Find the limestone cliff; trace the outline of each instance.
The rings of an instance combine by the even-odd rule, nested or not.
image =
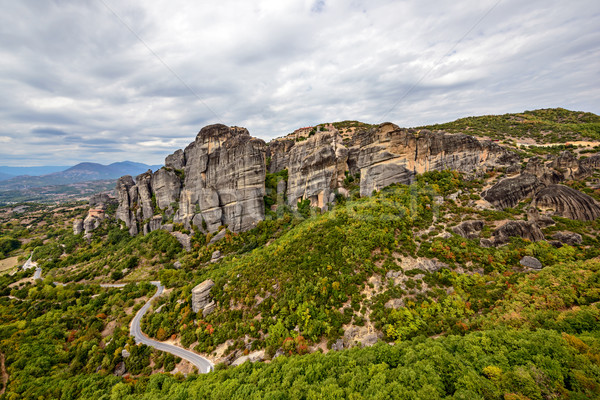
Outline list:
[[[361,174],[361,183],[360,190],[361,196],[366,196],[371,194],[373,190],[378,190],[393,183],[411,184],[415,174],[433,170],[451,169],[470,174],[490,168],[511,165],[518,161],[518,157],[513,153],[490,141],[481,141],[471,136],[460,134],[449,134],[442,132],[418,131],[410,129],[402,129],[392,123],[385,123],[370,131],[361,138],[357,164]]]
[[[495,167],[515,165],[519,160],[515,154],[489,141],[482,141],[467,135],[402,129],[390,123],[385,123],[375,128],[358,132],[352,136],[343,136],[333,125],[313,130],[308,135],[295,139],[288,137],[274,140],[267,146],[262,140],[251,137],[246,129],[218,124],[204,127],[189,146],[166,157],[165,167],[155,172],[149,171],[136,177],[125,176],[119,179],[116,190],[119,203],[117,218],[125,223],[131,234],[146,233],[172,223],[181,223],[187,228],[194,226],[203,231],[214,232],[223,224],[235,233],[251,228],[264,218],[265,175],[269,156],[269,173],[288,169],[288,180],[277,187],[282,199],[285,191],[288,203],[293,207],[301,200],[309,199],[312,206],[324,208],[334,200],[336,193],[348,195],[342,184],[346,175],[360,173],[360,193],[364,196],[393,183],[410,183],[416,174],[432,170],[452,169],[473,175]]]
[[[288,180],[287,185],[288,201],[290,205],[295,206],[299,200],[310,199],[311,205],[322,208],[328,203],[333,201],[334,191],[341,186],[348,168],[347,163],[348,153],[347,148],[343,145],[341,136],[335,131],[323,131],[316,134],[305,141],[300,142],[290,149],[288,164]]]
[[[188,228],[194,225],[201,230],[214,232],[222,225],[227,225],[232,232],[246,231],[264,218],[264,207],[263,203],[265,174],[265,161],[266,145],[262,140],[251,137],[246,129],[218,124],[202,128],[195,140],[184,150],[178,150],[165,158],[165,167],[155,172],[149,171],[136,177],[135,183],[129,175],[118,179],[116,190],[119,203],[117,218],[125,223],[132,235],[141,231],[146,233],[160,228],[165,221],[172,219],[174,223],[182,223]]]

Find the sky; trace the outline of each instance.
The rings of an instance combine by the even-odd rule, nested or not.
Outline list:
[[[246,127],[251,134],[266,141],[317,123],[352,120],[374,123],[390,121],[404,127],[446,122],[467,116],[497,114],[555,107],[600,114],[600,1],[596,0],[438,0],[434,1],[336,0],[194,1],[172,0],[0,0],[0,166],[72,165],[85,161],[108,163],[127,160],[161,165],[166,155],[191,143],[202,126],[215,123]]]

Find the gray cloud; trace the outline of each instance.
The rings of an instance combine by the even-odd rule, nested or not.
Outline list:
[[[440,0],[431,2],[380,0],[368,1],[318,0],[239,2],[231,0],[198,4],[180,0],[144,2],[104,0],[143,40],[143,44],[101,2],[56,0],[8,2],[0,15],[0,113],[2,124],[0,158],[14,166],[44,164],[60,159],[67,163],[90,161],[107,163],[126,159],[159,164],[167,154],[190,143],[203,125],[218,122],[247,127],[252,134],[267,140],[290,132],[299,127],[329,121],[356,119],[374,123],[388,120],[405,127],[440,122],[470,115],[512,112],[555,106],[599,113],[600,4],[596,1],[518,0],[461,1]],[[146,48],[145,43],[168,65],[168,69]]]

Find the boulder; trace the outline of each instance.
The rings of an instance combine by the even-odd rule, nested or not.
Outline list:
[[[209,245],[213,244],[224,238],[226,234],[226,230],[224,229],[220,230],[215,236],[212,237],[208,244]]]
[[[210,304],[212,300],[210,296],[210,291],[214,285],[214,283],[211,279],[207,279],[192,289],[192,310],[196,313],[203,309]]]
[[[520,264],[525,267],[537,270],[539,270],[543,268],[542,264],[537,258],[529,256],[525,256],[520,260]]]
[[[260,350],[238,358],[230,364],[232,365],[230,366],[238,366],[248,361],[254,363],[254,362],[263,361],[265,358],[265,354],[264,350]]]
[[[567,244],[571,246],[579,245],[581,244],[583,240],[581,235],[576,233],[570,232],[556,232],[556,233],[552,235],[552,239],[556,240],[563,244]]]

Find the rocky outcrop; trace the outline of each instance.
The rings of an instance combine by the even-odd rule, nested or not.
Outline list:
[[[146,233],[162,227],[163,220],[172,219],[173,223],[183,223],[188,230],[193,225],[203,231],[215,232],[221,225],[227,225],[230,231],[237,232],[249,229],[265,218],[263,199],[264,193],[266,144],[261,140],[251,137],[246,129],[218,124],[205,127],[198,133],[195,141],[184,150],[179,150],[165,158],[165,167],[153,173],[149,171],[138,176],[135,181],[129,176],[118,179],[116,190],[119,201],[117,218],[125,222],[131,234],[136,234],[140,230]],[[158,218],[159,214],[165,218]]]
[[[173,237],[175,237],[186,251],[190,251],[191,249],[191,236],[178,231],[174,231],[176,232],[170,232]]]
[[[343,145],[341,136],[335,131],[320,131],[306,140],[295,144],[291,149],[288,162],[288,175],[287,192],[288,202],[291,206],[295,206],[299,200],[310,199],[311,206],[323,208],[328,203],[333,201],[335,189],[341,186],[345,176],[344,172],[348,169],[347,164],[348,149]]]
[[[462,237],[469,239],[474,239],[478,238],[482,230],[485,225],[484,221],[480,220],[473,220],[471,221],[465,221],[456,226],[452,228],[453,232]]]
[[[266,146],[262,140],[251,137],[246,129],[217,124],[205,127],[198,134],[195,141],[185,149],[185,177],[178,210],[173,222],[181,222],[188,226],[193,224],[202,229],[204,220],[208,231],[212,232],[218,229],[220,225],[227,225],[232,232],[246,231],[264,218],[264,202],[265,160]]]
[[[588,221],[594,220],[600,217],[600,205],[591,197],[583,193],[569,187],[562,185],[551,185],[537,192],[530,206],[539,209],[543,213],[559,216],[575,220]]]
[[[192,308],[195,313],[197,313],[201,310],[204,310],[207,306],[213,302],[210,296],[210,291],[214,284],[212,280],[208,279],[196,286],[192,290]]]
[[[81,234],[83,232],[85,237],[89,238],[92,231],[98,228],[106,217],[105,213],[106,209],[111,203],[113,204],[117,201],[108,195],[103,193],[92,195],[89,200],[90,208],[86,216],[83,220],[79,219],[76,219],[73,224],[73,231],[75,235]]]
[[[525,173],[513,178],[507,178],[497,183],[489,189],[482,193],[482,197],[497,208],[502,209],[515,206],[522,200],[528,197],[532,197],[538,190],[544,187],[544,185],[535,175]]]
[[[563,244],[566,244],[572,246],[579,245],[582,243],[583,239],[581,235],[576,233],[570,232],[556,232],[556,233],[552,235],[552,239],[553,239]]]
[[[564,175],[561,173],[551,168],[543,162],[543,161],[536,157],[532,157],[527,164],[524,173],[536,176],[543,184],[547,185],[556,184],[564,180]]]
[[[102,193],[93,195],[89,198],[89,202],[90,208],[104,208],[111,203],[115,201],[115,199],[111,198],[108,194]]]
[[[133,179],[131,176],[127,175],[122,177],[117,180],[116,188],[115,190],[119,204],[116,213],[117,220],[124,221],[131,235],[136,235],[138,232],[137,219],[135,213],[138,200],[138,193],[137,188]]]
[[[185,155],[183,151],[184,150],[179,149],[172,154],[166,157],[165,162],[165,167],[168,168],[175,170],[182,170],[185,166]]]
[[[75,219],[73,223],[73,231],[74,235],[77,235],[81,234],[84,230],[83,224],[83,220],[81,219]]]
[[[392,123],[385,123],[363,135],[361,141],[357,164],[361,174],[360,192],[362,196],[370,195],[374,190],[378,190],[393,183],[410,184],[417,173],[422,173],[427,171],[451,169],[470,174],[496,167],[512,165],[519,160],[517,155],[490,141],[481,141],[471,136],[460,134],[449,134],[442,132],[432,132],[425,130],[418,131],[410,129],[401,129]]]
[[[544,239],[544,236],[538,225],[534,222],[518,220],[519,221],[509,221],[498,228],[492,233],[492,245],[496,246],[507,243],[509,242],[511,237],[520,237],[534,242],[539,241]]]

